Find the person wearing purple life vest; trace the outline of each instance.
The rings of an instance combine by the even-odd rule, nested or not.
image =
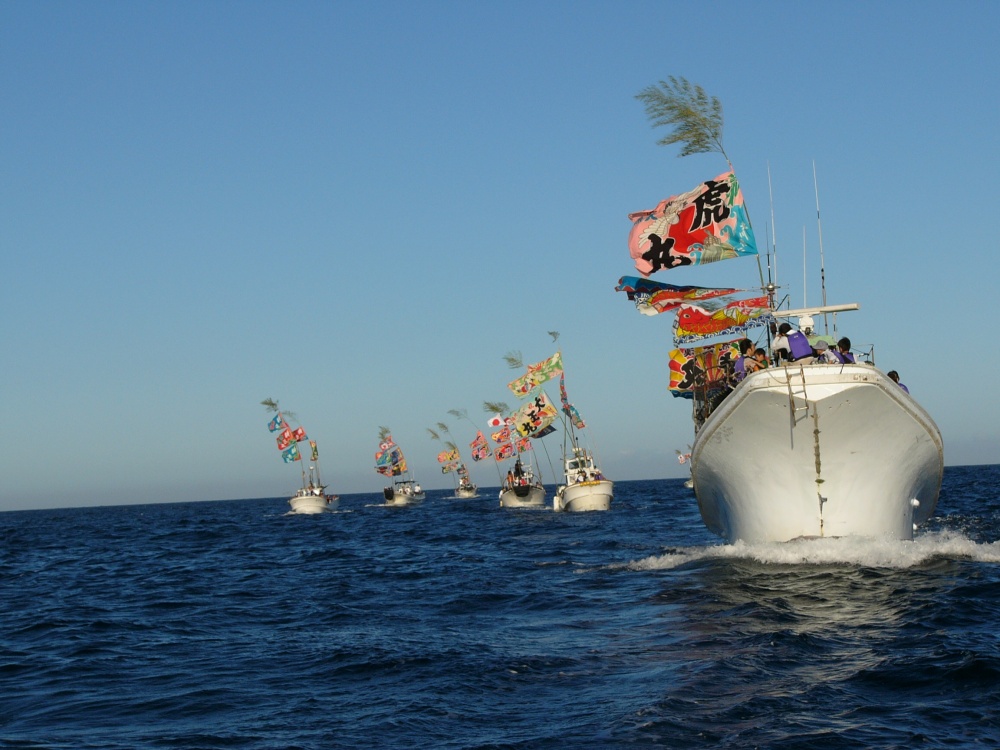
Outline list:
[[[740,382],[745,378],[747,374],[756,370],[756,360],[754,360],[755,347],[749,339],[745,338],[739,341],[739,347],[741,355],[736,361],[734,368],[736,382]]]
[[[896,370],[892,370],[887,373],[887,376],[897,384],[904,392],[909,393],[909,390],[906,385],[899,381],[899,376]]]
[[[797,361],[810,360],[814,356],[814,352],[805,334],[792,330],[791,325],[786,322],[780,325],[778,329],[778,335],[772,343],[772,350],[778,359],[784,358],[793,362]]]
[[[853,355],[850,351],[851,345],[850,338],[844,337],[838,341],[836,350],[834,350],[834,354],[842,364],[855,363],[856,361]]]

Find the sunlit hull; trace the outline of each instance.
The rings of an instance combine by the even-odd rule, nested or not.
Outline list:
[[[456,497],[462,499],[470,499],[478,496],[478,487],[472,486],[473,487],[461,488],[457,488],[455,492]]]
[[[545,501],[545,490],[543,486],[539,484],[517,486],[513,488],[501,490],[500,495],[500,503],[501,507],[544,507]]]
[[[336,509],[339,499],[335,496],[317,495],[301,491],[288,500],[293,512],[299,514],[316,514],[325,512]]]
[[[595,480],[564,486],[560,486],[556,493],[553,503],[553,509],[557,511],[579,512],[588,511],[602,511],[609,510],[613,497],[613,483],[609,480]]]
[[[692,477],[701,515],[707,527],[727,540],[753,542],[785,541],[800,537],[862,536],[912,540],[914,527],[928,519],[936,506],[943,470],[943,444],[936,424],[917,402],[879,371],[867,365],[791,365],[750,374],[714,411],[699,430],[692,451]]]

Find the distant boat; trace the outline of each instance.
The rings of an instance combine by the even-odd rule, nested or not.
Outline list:
[[[278,433],[276,437],[277,445],[283,459],[287,463],[299,462],[302,478],[302,485],[288,501],[293,513],[306,514],[316,514],[336,509],[339,499],[337,495],[327,493],[320,475],[318,449],[317,442],[309,439],[303,427],[292,428],[286,420],[286,415],[277,409],[277,401],[267,400],[261,403],[276,412],[268,426],[271,433]],[[299,444],[307,441],[310,449],[310,459],[307,470],[303,460]]]
[[[463,499],[471,499],[478,496],[478,486],[471,481],[467,474],[460,476],[459,483],[455,491],[456,497]]]
[[[499,494],[500,506],[509,508],[520,507],[545,507],[545,488],[541,481],[536,475],[528,457],[523,462],[518,454],[513,468],[504,479]]]
[[[424,500],[426,495],[420,485],[411,477],[406,460],[399,446],[394,443],[391,436],[383,429],[379,449],[375,455],[375,468],[376,472],[390,478],[392,483],[383,488],[383,495],[387,505],[405,505]]]
[[[579,439],[586,426],[575,406],[569,403],[565,386],[565,373],[560,376],[560,392],[563,415],[562,421],[569,444],[564,442],[563,466],[565,483],[557,488],[553,501],[553,510],[558,511],[594,511],[609,510],[613,499],[613,482],[607,479],[599,468],[591,451],[581,446]]]
[[[453,474],[456,478],[455,497],[462,499],[470,499],[478,496],[478,486],[471,481],[467,467],[456,444],[451,441],[442,441],[440,435],[433,429],[428,428],[428,432],[433,439],[442,443],[446,449],[438,454],[437,459],[438,463],[442,464],[441,471],[445,474]],[[450,435],[450,430],[445,423],[439,422],[437,426],[439,430],[446,432]]]

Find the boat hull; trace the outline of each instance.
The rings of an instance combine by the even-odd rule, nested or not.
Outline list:
[[[317,514],[335,510],[338,504],[338,500],[335,496],[313,495],[297,495],[289,499],[289,503],[292,512],[299,514]]]
[[[504,489],[500,491],[500,507],[544,507],[545,501],[545,491],[544,486],[536,484],[530,485],[519,486],[509,489]]]
[[[692,478],[702,518],[709,529],[729,541],[780,542],[802,537],[859,536],[911,540],[915,526],[927,520],[936,506],[943,472],[943,445],[938,427],[917,402],[879,371],[867,365],[793,365],[768,369],[748,376],[711,414],[699,431],[692,450]]]
[[[457,488],[455,492],[455,497],[462,499],[469,499],[474,498],[478,496],[478,487],[472,487],[470,488]]]
[[[557,511],[579,512],[592,511],[604,511],[609,510],[613,497],[613,483],[609,480],[594,480],[559,487],[553,500],[553,509]]]

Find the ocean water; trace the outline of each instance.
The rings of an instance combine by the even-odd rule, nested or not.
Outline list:
[[[457,500],[438,490],[413,507],[382,507],[380,492],[342,496],[339,511],[319,516],[287,515],[285,498],[0,513],[0,747],[7,748],[741,748],[947,748],[1000,746],[1000,466],[948,467],[936,515],[913,542],[808,541],[769,545],[727,545],[703,528],[693,495],[680,480],[618,482],[611,512],[576,514],[499,508],[494,490],[474,500]]]

